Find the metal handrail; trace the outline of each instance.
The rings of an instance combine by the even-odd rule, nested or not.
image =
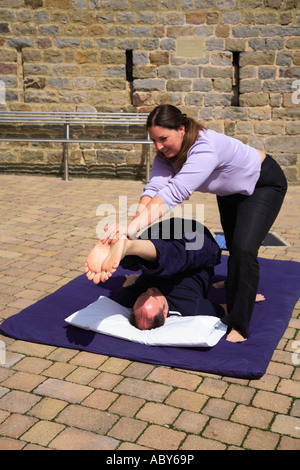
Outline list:
[[[33,124],[40,125],[47,124],[60,125],[64,125],[65,133],[65,137],[60,139],[38,138],[0,138],[0,142],[58,142],[63,144],[64,160],[64,168],[65,166],[64,177],[65,181],[69,180],[68,163],[68,143],[98,143],[147,144],[152,143],[147,132],[147,139],[133,139],[129,140],[113,139],[82,139],[70,138],[70,126],[75,124],[82,125],[98,124],[107,125],[145,125],[147,120],[148,114],[144,113],[89,113],[67,112],[39,112],[17,111],[0,111],[0,124],[17,124],[21,125],[25,124],[29,125]],[[150,151],[148,146],[146,164],[146,180],[149,181],[150,171]]]
[[[90,124],[121,124],[125,125],[132,124],[145,124],[147,119],[148,114],[144,113],[88,113],[66,112],[35,112],[9,111],[1,112],[0,110],[0,122],[5,123],[26,123],[30,124],[35,123],[37,124],[48,123]]]

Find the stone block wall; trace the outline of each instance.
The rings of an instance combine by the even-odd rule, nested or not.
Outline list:
[[[38,111],[123,112],[147,112],[160,103],[174,104],[209,127],[232,136],[274,155],[283,168],[290,182],[299,183],[300,173],[299,137],[300,133],[300,21],[299,0],[146,0],[32,0],[0,0],[0,110]],[[71,174],[111,177],[143,177],[146,148],[136,145],[72,144],[69,151]],[[62,146],[56,143],[0,143],[0,171],[22,171],[52,173],[61,172]],[[103,138],[110,135],[143,137],[146,133],[141,129],[82,128],[74,130],[74,135]],[[27,126],[17,130],[21,135],[59,137],[63,131],[56,126],[45,129]],[[1,127],[2,136],[14,135],[16,131],[9,126]]]

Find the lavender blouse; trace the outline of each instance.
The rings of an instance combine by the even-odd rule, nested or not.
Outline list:
[[[170,211],[176,205],[188,200],[194,191],[206,192],[222,196],[238,193],[245,195],[252,195],[261,170],[261,157],[258,151],[236,139],[216,132],[212,130],[200,130],[198,138],[188,152],[186,161],[180,170],[176,173],[174,161],[155,156],[149,182],[144,189],[142,196],[158,196]]]

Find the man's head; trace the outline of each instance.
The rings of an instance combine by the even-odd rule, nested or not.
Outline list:
[[[163,325],[167,316],[168,312],[168,306],[166,298],[162,294],[157,288],[153,287],[148,289],[145,293],[141,294],[136,301],[131,312],[130,321],[131,324],[140,329],[143,330],[155,328]]]

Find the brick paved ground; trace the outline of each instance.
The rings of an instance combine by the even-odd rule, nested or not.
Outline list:
[[[0,449],[119,449],[173,449],[177,450],[214,449],[258,449],[273,450],[300,449],[300,375],[292,356],[295,351],[295,340],[300,340],[300,303],[297,304],[288,328],[275,351],[267,372],[260,380],[250,381],[157,366],[67,349],[18,341],[0,336],[6,343],[6,365],[0,368]],[[96,241],[96,226],[100,219],[96,215],[96,209],[100,203],[118,204],[118,194],[128,195],[128,207],[135,202],[142,189],[142,182],[77,179],[67,182],[49,177],[0,175],[1,224],[0,229],[0,320],[5,319],[57,289],[83,272],[85,257]],[[300,186],[290,186],[282,212],[273,229],[291,245],[286,248],[262,248],[259,256],[300,261],[299,246]],[[215,197],[194,195],[191,201],[195,203],[205,202],[205,223],[212,229],[220,229]]]

